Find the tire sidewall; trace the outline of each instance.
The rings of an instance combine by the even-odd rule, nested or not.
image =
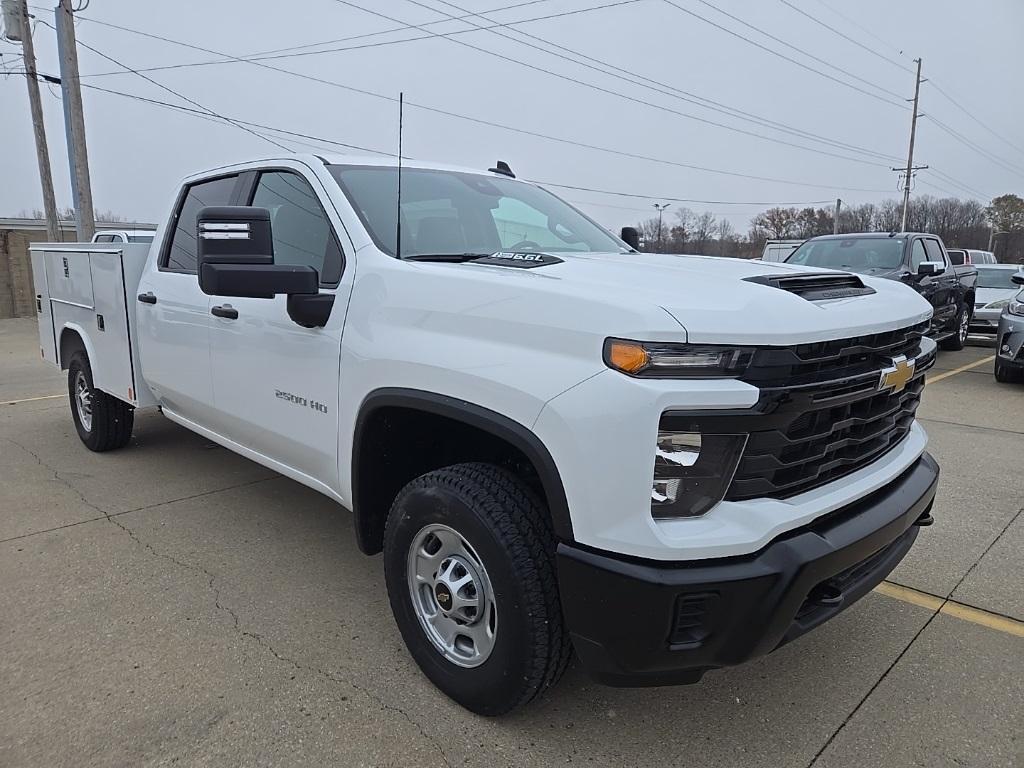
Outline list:
[[[96,410],[97,398],[87,357],[82,352],[76,352],[71,358],[68,368],[68,384],[70,404],[75,427],[82,442],[89,446],[96,442]],[[83,373],[87,384],[92,395],[93,409],[93,429],[88,429],[82,424],[79,413],[76,396],[76,380],[79,372]]]
[[[491,715],[500,714],[514,707],[525,695],[524,680],[531,679],[531,652],[537,641],[532,635],[528,617],[545,612],[543,598],[525,594],[522,581],[491,522],[458,493],[444,488],[420,486],[415,481],[397,497],[389,517],[384,549],[385,576],[394,616],[411,654],[426,676],[439,688],[459,703],[478,714]],[[417,533],[432,522],[454,528],[473,548],[482,561],[493,589],[497,615],[496,642],[487,660],[475,668],[462,668],[447,660],[431,643],[415,612],[407,583],[409,549]]]

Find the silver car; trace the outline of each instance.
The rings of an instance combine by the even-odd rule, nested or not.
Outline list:
[[[1003,310],[999,322],[996,338],[995,377],[997,381],[1004,382],[1024,379],[1024,289],[1011,298]],[[1012,280],[1018,285],[1024,285],[1024,273],[1015,273]]]
[[[994,334],[999,324],[1000,316],[1010,301],[1017,293],[1020,287],[1012,281],[1012,276],[1023,269],[1022,265],[1006,264],[982,264],[976,266],[978,273],[974,310],[969,329],[970,333]]]

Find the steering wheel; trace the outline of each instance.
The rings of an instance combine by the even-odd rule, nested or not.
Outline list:
[[[541,246],[537,243],[531,240],[522,240],[502,250],[508,252],[515,252],[523,250],[540,250]]]

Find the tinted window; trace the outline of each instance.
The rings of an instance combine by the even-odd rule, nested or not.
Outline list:
[[[296,174],[282,171],[261,173],[252,201],[253,206],[270,210],[274,249],[274,260],[276,264],[313,266],[318,272],[322,283],[335,284],[339,281],[342,268],[341,253],[330,222],[314,191],[306,180]]]
[[[877,270],[896,270],[902,262],[904,243],[904,239],[884,237],[811,240],[802,245],[785,261],[789,263],[867,273]]]
[[[177,217],[176,224],[164,266],[171,270],[195,273],[197,264],[196,249],[196,221],[198,213],[202,208],[209,206],[223,206],[231,203],[237,176],[230,176],[193,184],[188,188]]]
[[[911,255],[910,271],[916,274],[921,263],[929,260],[922,240],[915,240],[912,246]]]
[[[982,266],[978,268],[978,276],[977,287],[982,288],[1005,289],[1014,289],[1018,287],[1012,282],[1011,278],[1016,272],[1012,269],[1006,269]]]
[[[154,240],[153,236],[149,236],[129,235],[129,242],[136,243],[150,243]]]
[[[949,250],[948,253],[950,262],[954,265],[963,265],[965,262],[965,256],[966,252],[962,250]]]
[[[924,242],[929,261],[939,262],[939,263],[944,265],[947,263],[940,245],[936,240],[927,237]]]
[[[98,235],[95,238],[95,242],[108,243],[113,242],[113,236],[108,234]]]

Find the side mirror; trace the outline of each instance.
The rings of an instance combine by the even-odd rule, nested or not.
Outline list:
[[[945,272],[945,265],[941,262],[927,261],[919,264],[918,269],[916,274],[921,277],[928,276],[936,276]]]
[[[639,231],[633,227],[623,227],[620,234],[620,238],[635,250],[639,250],[640,246]]]
[[[1011,281],[1015,284],[1019,285],[1024,286],[1024,272],[1018,272],[1011,275]]]
[[[317,294],[319,289],[319,277],[316,270],[309,266],[275,265],[270,215],[268,209],[240,206],[218,206],[201,208],[197,217],[197,261],[199,284],[202,291],[209,295],[232,297],[271,298],[278,294]]]

